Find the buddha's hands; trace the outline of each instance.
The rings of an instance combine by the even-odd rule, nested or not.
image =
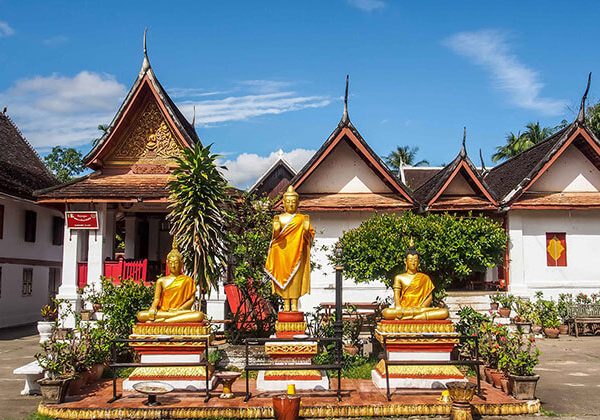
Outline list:
[[[154,320],[156,317],[157,312],[157,308],[154,307],[150,307],[148,311],[150,318],[150,319]]]
[[[310,216],[306,215],[305,214],[305,219],[303,223],[303,228],[306,232],[310,231],[310,226],[311,228],[310,221]]]
[[[273,232],[274,234],[278,234],[280,232],[281,228],[281,222],[279,216],[280,215],[275,215],[273,221]]]

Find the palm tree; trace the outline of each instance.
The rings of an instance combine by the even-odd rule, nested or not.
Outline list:
[[[223,177],[216,163],[219,156],[212,153],[209,146],[204,147],[198,143],[192,149],[182,149],[182,156],[173,158],[178,166],[172,173],[174,178],[169,182],[170,200],[168,219],[171,225],[171,234],[176,238],[184,258],[185,269],[201,286],[201,291],[207,291],[218,284],[226,264],[227,248],[227,239],[224,229],[229,217],[226,210],[230,200],[227,190],[227,182]]]
[[[495,162],[513,157],[534,146],[553,134],[555,130],[549,127],[541,127],[539,122],[530,122],[525,127],[525,132],[515,134],[511,132],[506,136],[506,145],[496,147],[496,153],[492,156],[492,160]]]
[[[384,159],[386,163],[393,171],[398,172],[400,167],[403,165],[410,166],[428,166],[429,162],[426,160],[421,160],[415,163],[416,156],[420,147],[401,146],[397,146],[395,150],[385,157]]]

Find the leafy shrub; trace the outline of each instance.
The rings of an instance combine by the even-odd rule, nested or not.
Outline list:
[[[339,260],[333,253],[329,257],[332,263],[344,265],[346,275],[359,283],[365,283],[380,280],[391,286],[394,275],[404,271],[404,254],[409,245],[410,237],[414,238],[415,247],[421,256],[421,270],[429,274],[435,284],[434,300],[439,301],[439,297],[452,281],[463,282],[474,272],[486,270],[502,262],[507,241],[507,235],[500,223],[486,217],[456,216],[448,214],[437,214],[417,215],[411,212],[405,212],[401,215],[393,214],[376,214],[354,229],[345,232],[339,240],[342,250]]]
[[[551,299],[543,299],[543,292],[536,292],[536,298],[535,307],[542,327],[547,328],[558,328],[561,323],[558,307],[555,301]]]
[[[509,335],[506,340],[503,350],[498,363],[498,368],[511,375],[518,376],[534,376],[534,368],[538,365],[540,352],[535,345],[535,338],[531,335],[519,333]]]

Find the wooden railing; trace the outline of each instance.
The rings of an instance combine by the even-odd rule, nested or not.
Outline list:
[[[148,259],[144,259],[142,260],[129,260],[107,261],[104,262],[103,272],[105,277],[111,279],[114,284],[119,284],[122,279],[131,279],[137,282],[147,282]],[[78,265],[78,287],[83,288],[88,282],[88,262],[80,262]]]

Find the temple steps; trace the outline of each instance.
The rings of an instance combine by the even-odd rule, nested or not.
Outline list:
[[[495,292],[473,291],[450,291],[444,300],[450,312],[450,319],[456,322],[459,318],[457,314],[462,307],[470,306],[477,311],[483,314],[487,314],[490,309],[490,295]]]

